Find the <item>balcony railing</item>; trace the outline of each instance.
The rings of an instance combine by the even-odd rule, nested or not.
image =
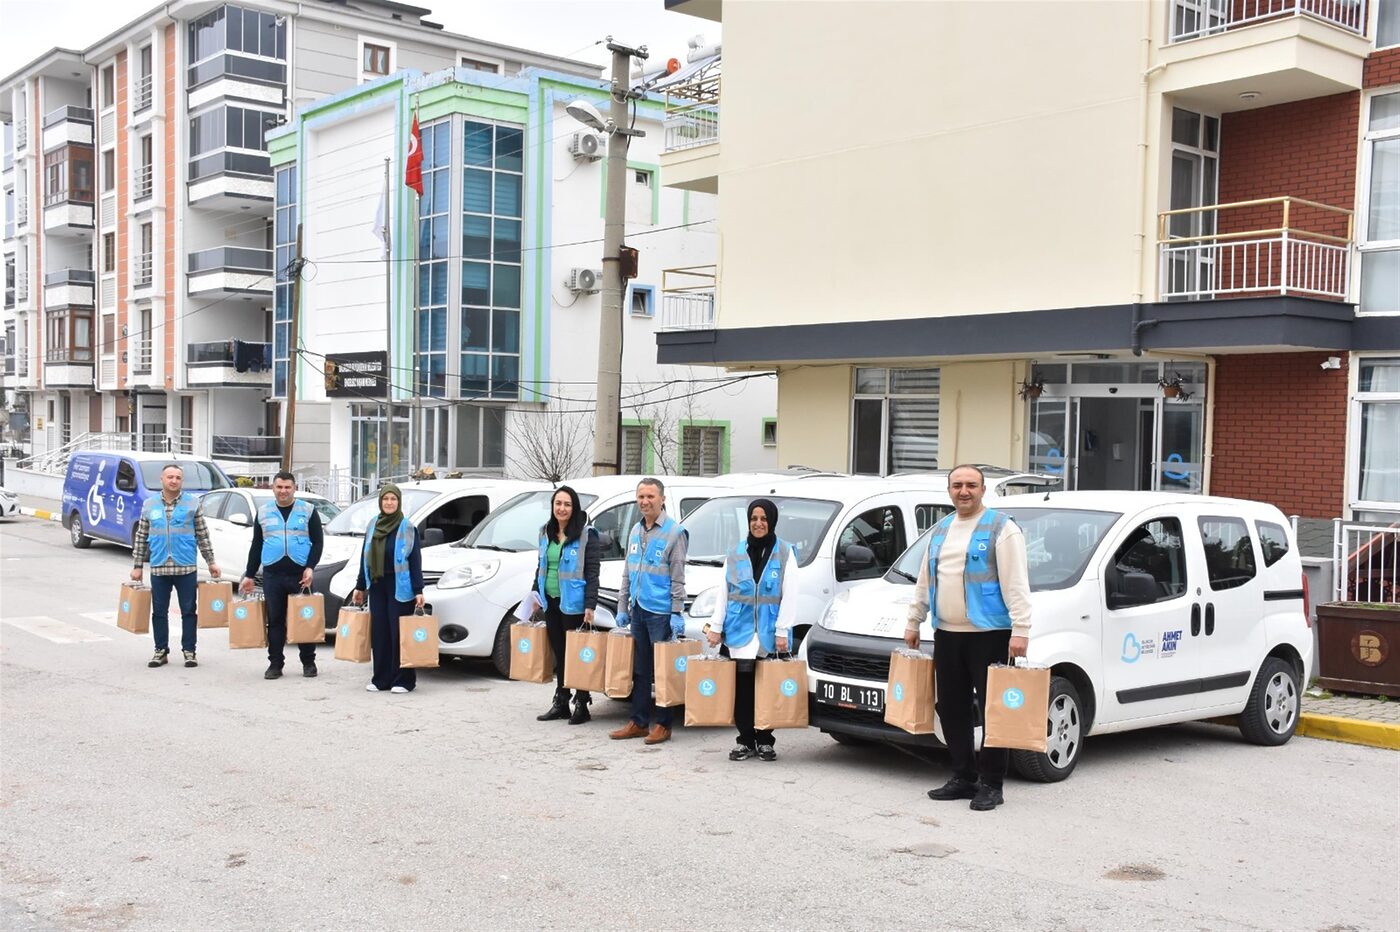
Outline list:
[[[280,459],[282,452],[282,438],[278,436],[213,435],[211,439],[211,453],[213,457],[243,460],[266,459]]]
[[[717,289],[716,266],[710,265],[664,269],[662,275],[662,304],[655,330],[698,330],[714,328],[716,323],[716,303]]]
[[[93,352],[91,348],[77,348],[58,347],[48,349],[45,353],[45,363],[90,365],[93,361]]]
[[[134,112],[138,113],[150,108],[152,104],[153,94],[153,79],[151,74],[140,76],[136,85],[136,95]]]
[[[150,375],[153,368],[153,341],[148,337],[137,342],[136,359],[132,374],[141,375]]]
[[[91,286],[95,285],[95,276],[92,270],[73,268],[65,268],[52,272],[46,273],[44,280],[46,286],[53,286],[69,284]]]
[[[153,254],[143,254],[137,256],[135,262],[135,287],[144,287],[152,284]]]
[[[134,180],[134,200],[143,200],[151,197],[153,189],[153,165],[143,165],[138,168]]]
[[[192,158],[189,163],[188,172],[189,181],[193,182],[208,177],[224,174],[271,179],[273,172],[268,156],[228,151],[217,151]]]
[[[23,227],[27,225],[28,221],[28,207],[27,196],[18,193],[15,198],[15,220],[17,227]]]
[[[717,58],[679,82],[668,86],[663,82],[665,93],[664,135],[663,152],[678,151],[719,141],[720,60]]]
[[[18,151],[25,148],[27,144],[27,121],[23,119],[17,119],[14,124],[14,142],[15,150]]]
[[[42,126],[46,128],[68,121],[92,125],[94,121],[94,115],[92,109],[74,106],[66,106],[55,109],[44,116]]]
[[[192,91],[202,85],[225,76],[243,82],[249,81],[263,84],[282,85],[286,83],[286,63],[249,58],[234,54],[223,54],[209,59],[189,67],[187,71],[187,90]]]
[[[1351,210],[1292,197],[1278,197],[1162,212],[1159,216],[1160,291],[1162,300],[1201,299],[1289,294],[1340,301],[1347,300],[1354,232]]]
[[[10,376],[16,375],[16,355],[6,355],[3,357],[4,363],[4,374]]]
[[[271,344],[250,342],[238,340],[192,343],[187,345],[187,364],[191,366],[225,366],[234,368],[238,371],[267,371],[271,369]]]
[[[1305,16],[1359,35],[1365,35],[1367,11],[1365,0],[1171,0],[1168,41],[1178,42],[1214,34],[1262,22],[1294,16]]]
[[[16,271],[16,281],[15,285],[16,295],[16,299],[18,303],[26,303],[29,298],[28,275],[22,267]]]
[[[271,274],[272,270],[273,254],[271,250],[240,247],[225,246],[191,253],[188,257],[188,273],[192,275],[204,272],[227,270],[264,274]]]

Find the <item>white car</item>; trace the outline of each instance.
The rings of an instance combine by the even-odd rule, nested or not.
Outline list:
[[[19,504],[17,494],[0,486],[0,517],[11,517],[19,514]]]
[[[1286,743],[1297,725],[1301,694],[1313,657],[1306,584],[1291,524],[1277,508],[1263,503],[1178,493],[1132,492],[1058,492],[1012,499],[995,505],[1019,524],[1027,541],[1033,609],[1028,661],[1052,668],[1046,754],[1014,750],[1011,758],[1023,777],[1048,782],[1065,779],[1076,765],[1085,736],[1161,724],[1236,715],[1245,739],[1268,746]],[[883,711],[890,653],[900,646],[919,565],[928,558],[926,533],[880,579],[846,591],[835,599],[802,647],[808,665],[811,723],[844,744],[876,739],[905,745],[941,744],[941,724],[932,736],[913,736],[884,723]],[[933,632],[927,619],[922,628],[923,650],[933,652]]]
[[[226,577],[236,581],[245,572],[257,511],[263,504],[274,499],[272,491],[267,489],[232,488],[212,491],[201,496],[201,505],[215,558]],[[298,497],[312,504],[325,524],[341,512],[340,507],[325,497],[298,492]],[[327,569],[327,561],[323,558],[314,575],[312,591],[324,593],[331,574]],[[198,563],[204,568],[202,556]]]

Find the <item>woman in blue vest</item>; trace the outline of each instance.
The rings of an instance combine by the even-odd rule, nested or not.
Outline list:
[[[416,687],[416,671],[399,667],[399,619],[422,607],[424,600],[418,530],[401,511],[402,496],[399,487],[389,482],[379,492],[380,511],[375,522],[366,531],[359,576],[351,599],[354,604],[362,604],[367,590],[371,619],[372,681],[365,687],[369,692],[386,691],[405,694]]]
[[[551,707],[536,720],[547,721],[567,718],[570,724],[581,724],[590,720],[590,693],[580,690],[574,692],[572,715],[569,708],[570,692],[563,684],[566,632],[592,622],[597,600],[601,548],[599,536],[589,524],[577,494],[570,486],[560,486],[551,498],[551,517],[541,531],[535,592],[545,609],[546,629],[555,662],[556,690]]]
[[[711,647],[723,645],[722,652],[737,662],[734,716],[739,744],[730,752],[729,760],[740,761],[755,757],[768,762],[776,759],[772,729],[754,730],[756,660],[793,649],[792,633],[797,607],[797,562],[794,549],[775,535],[779,510],[770,499],[758,499],[749,504],[749,533],[725,558],[725,585],[721,587],[713,618],[703,629]]]

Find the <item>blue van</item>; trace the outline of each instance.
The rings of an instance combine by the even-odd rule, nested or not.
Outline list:
[[[134,543],[134,533],[145,501],[162,493],[160,475],[165,465],[176,463],[184,469],[184,490],[197,495],[213,489],[229,488],[232,484],[226,475],[214,462],[165,453],[83,451],[72,454],[69,461],[62,495],[62,519],[74,547],[86,549],[95,538],[131,547]]]

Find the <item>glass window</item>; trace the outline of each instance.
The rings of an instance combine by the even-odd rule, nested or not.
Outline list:
[[[115,184],[115,149],[110,149],[102,152],[102,179],[101,186],[104,193],[114,190]]]
[[[688,557],[694,561],[722,561],[747,534],[747,509],[751,497],[725,496],[710,499],[685,518],[685,526],[689,534]],[[841,507],[833,501],[776,496],[769,496],[779,508],[777,535],[794,547],[800,567],[809,564],[819,550],[827,532]]]
[[[1383,48],[1391,46],[1400,45],[1400,0],[1379,0],[1376,41],[1377,48]]]
[[[592,520],[592,524],[599,533],[602,540],[602,549],[601,560],[623,560],[628,539],[632,528],[640,518],[635,502],[626,502],[604,510]]]
[[[496,63],[486,62],[470,58],[463,56],[460,61],[460,66],[467,69],[477,71],[489,73],[499,73],[499,67]]]
[[[536,491],[523,493],[502,504],[475,527],[463,542],[461,546],[516,551],[534,550],[537,546],[540,530],[549,519],[549,507],[553,491]],[[579,494],[580,505],[587,510],[597,498],[593,495]]]
[[[876,578],[885,574],[906,547],[905,529],[899,510],[894,507],[881,507],[864,512],[845,526],[837,540],[834,557],[836,580],[841,581]]]
[[[130,462],[124,460],[119,463],[116,474],[115,485],[119,491],[132,492],[136,491],[136,472]]]
[[[349,506],[324,527],[327,534],[361,536],[379,512],[378,495],[371,495],[357,501]],[[429,489],[405,489],[403,493],[401,507],[411,519],[429,502],[439,494]]]
[[[915,505],[916,530],[921,533],[931,528],[939,521],[955,510],[953,506],[949,504],[936,503]]]
[[[209,461],[177,460],[168,461],[162,460],[154,460],[141,463],[140,469],[145,488],[149,490],[161,490],[160,475],[165,466],[172,462],[182,466],[184,478],[183,488],[187,491],[198,491],[227,488],[229,484],[223,473]]]
[[[199,509],[206,519],[215,519],[220,518],[230,496],[234,494],[229,492],[212,492],[200,498]]]
[[[937,468],[940,372],[935,368],[907,369],[879,369],[857,368],[853,404],[853,424],[852,471],[859,474],[882,475],[898,472],[933,470]]]
[[[1358,392],[1356,398],[1359,438],[1358,497],[1361,501],[1387,503],[1400,502],[1400,358],[1374,358],[1360,360],[1358,367]]]
[[[727,428],[720,426],[683,425],[681,433],[681,474],[688,476],[713,476],[725,471],[727,456]]]
[[[225,520],[231,520],[240,515],[245,518],[250,526],[253,521],[253,511],[243,494],[228,493],[228,501],[222,515]]]
[[[1226,590],[1243,585],[1255,576],[1256,568],[1253,548],[1246,523],[1242,519],[1230,517],[1200,517],[1198,521],[1206,558],[1207,573],[1212,590]]]
[[[278,168],[276,173],[275,190],[276,194],[274,231],[276,258],[273,317],[273,397],[286,398],[289,357],[292,283],[291,266],[296,236],[298,187],[296,165]]]
[[[101,106],[104,110],[114,105],[115,99],[114,66],[107,66],[101,70],[101,89],[100,96]]]
[[[1364,240],[1360,247],[1361,281],[1359,311],[1384,313],[1400,313],[1400,92],[1376,95],[1371,99],[1366,145],[1370,168],[1367,183]],[[1400,4],[1395,0],[1381,6],[1382,19],[1388,6],[1393,12]]]
[[[1266,567],[1274,565],[1290,551],[1287,533],[1283,527],[1275,523],[1261,521],[1256,523],[1265,565]]]
[[[362,60],[362,69],[366,74],[387,75],[390,71],[390,48],[369,43],[365,43],[363,47]]]
[[[1127,604],[1147,604],[1166,601],[1182,596],[1187,591],[1187,570],[1180,522],[1174,518],[1163,518],[1144,523],[1133,530],[1114,555],[1112,572],[1108,575],[1107,584],[1111,587],[1114,581],[1130,573],[1145,574],[1152,578],[1155,588],[1155,597],[1149,600],[1133,602]],[[1114,601],[1109,604],[1115,608],[1128,607],[1124,602]]]

